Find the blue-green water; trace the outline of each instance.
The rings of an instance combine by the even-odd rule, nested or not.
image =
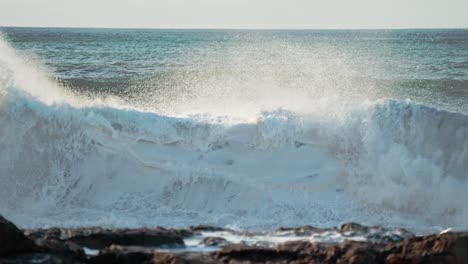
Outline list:
[[[268,30],[188,30],[0,28],[0,212],[24,226],[81,225],[145,226],[154,225],[182,226],[203,223],[249,229],[267,229],[278,226],[307,224],[329,226],[349,221],[390,226],[402,226],[421,232],[449,227],[465,229],[468,218],[468,90],[468,30],[312,30],[290,31]]]
[[[199,86],[208,79],[218,78],[219,86],[229,82],[233,89],[256,82],[267,81],[284,89],[299,87],[303,89],[328,89],[326,82],[343,88],[361,86],[372,89],[380,97],[407,98],[458,111],[468,112],[468,30],[370,30],[334,31],[322,30],[282,31],[202,30],[85,29],[35,28],[2,28],[4,35],[16,49],[34,53],[46,65],[50,67],[50,75],[59,79],[72,88],[100,92],[133,93],[140,88],[155,90],[175,86],[189,91],[191,86]]]

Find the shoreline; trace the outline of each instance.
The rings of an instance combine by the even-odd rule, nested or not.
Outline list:
[[[108,229],[99,227],[30,229],[22,230],[0,215],[0,263],[173,263],[353,263],[468,263],[468,232],[453,232],[449,231],[431,235],[417,236],[404,229],[390,229],[378,226],[370,227],[351,222],[334,228],[317,228],[310,226],[291,228],[282,228],[269,232],[241,232],[213,226],[193,226],[183,229],[167,229],[162,227],[129,229],[119,228]]]

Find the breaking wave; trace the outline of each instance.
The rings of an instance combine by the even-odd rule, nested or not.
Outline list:
[[[247,116],[219,115],[212,113],[201,113],[182,116],[146,111],[120,103],[118,99],[86,99],[72,94],[48,78],[39,64],[19,54],[4,41],[0,41],[0,212],[23,226],[76,225],[136,226],[157,224],[175,226],[204,223],[261,229],[273,226],[302,224],[335,225],[345,221],[402,226],[418,229],[452,226],[467,227],[468,211],[468,115],[461,113],[449,112],[413,102],[389,99],[365,100],[340,107],[323,98],[310,102],[310,109],[298,111],[281,106]]]

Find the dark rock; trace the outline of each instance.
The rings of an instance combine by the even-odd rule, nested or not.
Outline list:
[[[154,249],[143,247],[134,247],[136,246],[127,247],[117,246],[113,245],[100,251],[99,255],[89,259],[89,264],[110,264],[108,263],[117,264],[167,264],[200,263],[207,263],[202,261],[205,257],[200,254],[185,254],[177,255],[170,253],[155,252]]]
[[[340,226],[340,231],[343,232],[366,232],[368,231],[368,227],[355,223],[345,223]]]
[[[47,239],[49,240],[41,239],[37,239],[36,244],[45,252],[60,256],[63,258],[73,259],[85,262],[87,258],[85,253],[83,249],[75,243],[68,241],[62,241],[54,239]]]
[[[38,248],[32,240],[28,238],[24,235],[23,231],[19,230],[15,225],[0,215],[0,257],[5,257],[17,255],[27,253],[33,252],[38,250]]]
[[[412,233],[404,229],[392,229],[379,226],[374,226],[370,227],[361,225],[356,223],[347,223],[340,226],[339,231],[343,236],[348,237],[360,236],[365,238],[367,242],[378,243],[387,243],[394,242],[394,243],[402,241],[407,238],[415,236]]]
[[[288,228],[290,227],[281,227],[274,231],[277,232],[285,232],[293,234],[297,236],[309,236],[313,234],[324,233],[322,232],[333,230],[331,229],[325,229],[314,227],[309,225],[305,225],[301,227]]]
[[[195,234],[199,232],[232,231],[222,228],[207,226],[197,226],[187,229],[177,230],[160,228],[124,229],[83,228],[70,229],[54,228],[44,230],[29,230],[24,233],[13,224],[0,216],[0,264],[19,263],[77,264],[86,263],[121,263],[126,264],[141,263],[145,264],[160,263],[314,263],[468,263],[468,233],[448,233],[416,237],[406,230],[392,230],[381,227],[368,227],[353,223],[344,224],[338,229],[320,229],[309,226],[294,228],[280,228],[275,232],[289,232],[301,237],[325,231],[332,231],[345,236],[359,235],[369,239],[365,242],[347,241],[340,243],[311,243],[307,241],[292,241],[277,245],[259,243],[254,245],[241,244],[229,245],[214,253],[191,252],[179,252],[175,253],[157,252],[154,247],[172,245],[183,246],[182,236]],[[222,237],[207,237],[201,242],[208,246],[220,246],[229,243]],[[87,257],[79,245],[101,250],[97,256]],[[253,235],[256,233],[241,233],[245,235]]]
[[[277,250],[283,252],[288,252],[290,254],[295,256],[296,261],[300,261],[316,263],[336,263],[339,257],[342,253],[341,249],[336,245],[320,243],[310,243],[306,241],[294,241],[278,245]]]
[[[89,263],[220,263],[262,263],[266,262],[275,263],[468,263],[468,233],[448,234],[408,238],[403,242],[386,244],[366,242],[348,241],[338,244],[312,243],[305,241],[297,241],[280,244],[276,248],[257,246],[251,246],[240,244],[230,245],[217,252],[211,254],[193,253],[156,253],[152,249],[141,247],[129,247],[113,246],[101,251],[99,255],[90,259]]]
[[[195,226],[191,226],[187,229],[193,233],[198,232],[208,232],[225,231],[229,231],[231,230],[219,227],[212,226],[206,225],[199,225]]]
[[[295,260],[297,259],[297,254],[291,251],[277,250],[273,248],[260,247],[256,247],[239,244],[234,245],[230,245],[215,253],[215,258],[225,263],[250,261],[251,262],[270,262],[268,261],[277,262],[285,262]]]
[[[113,245],[100,251],[98,255],[94,257],[90,258],[89,263],[94,264],[105,264],[109,263],[122,264],[129,264],[152,263],[153,256],[154,254],[154,250],[148,248],[142,247],[127,247],[117,246]]]
[[[87,263],[71,258],[64,258],[60,256],[52,254],[40,253],[30,253],[4,259],[0,259],[0,264],[82,264]]]
[[[210,246],[217,246],[222,247],[227,245],[231,243],[226,240],[226,239],[219,237],[205,237],[200,243],[201,245]]]
[[[399,252],[396,250],[387,256],[387,263],[461,263],[468,263],[468,232],[463,233],[449,233],[419,237],[415,237],[407,239],[402,243],[397,246],[388,246],[387,250],[396,248],[401,250]]]
[[[301,259],[302,256],[309,256],[313,259],[302,259],[305,261],[309,261],[321,263],[468,263],[468,233],[446,233],[448,234],[406,238],[405,242],[395,243],[390,243],[386,245],[377,243],[349,241],[336,245],[317,243],[312,244],[304,241],[284,243],[278,246],[278,250],[297,254],[296,259]]]
[[[149,229],[143,228],[145,229],[123,230],[105,230],[101,232],[88,234],[77,234],[71,237],[70,240],[80,245],[95,249],[100,249],[113,244],[126,246],[127,245],[149,246],[176,245],[183,245],[184,243],[181,236],[173,232],[166,230]]]
[[[381,244],[376,244],[365,242],[347,241],[339,245],[340,251],[342,254],[336,256],[338,260],[337,263],[385,263],[386,254],[384,248]]]
[[[186,237],[193,236],[194,234],[191,230],[185,229],[168,229],[169,231],[174,233],[182,237]],[[160,229],[161,229],[161,227],[157,227]]]
[[[288,252],[292,255],[295,255],[294,260],[299,261],[317,263],[383,263],[386,256],[384,250],[384,246],[380,244],[375,244],[363,242],[349,241],[339,244],[311,243],[304,241],[297,241],[293,242],[290,242],[279,245],[277,249],[281,252]]]
[[[63,231],[62,229],[53,227],[54,228],[44,229],[36,229],[26,230],[25,229],[24,234],[31,239],[35,240],[40,239],[55,239],[59,240],[67,237],[62,237],[62,233]]]
[[[134,246],[152,246],[154,247],[166,245],[183,245],[184,243],[180,232],[175,231],[162,228],[157,228],[151,229],[147,228],[133,229],[114,229],[92,228],[60,229],[53,228],[55,229],[43,230],[31,230],[27,233],[31,238],[52,239],[74,242],[79,245],[93,249],[102,249],[111,245]]]

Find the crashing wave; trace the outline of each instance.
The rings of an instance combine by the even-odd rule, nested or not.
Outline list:
[[[311,107],[309,111],[293,111],[282,107],[243,118],[203,113],[197,115],[171,116],[124,106],[104,100],[90,100],[71,95],[43,74],[41,67],[21,56],[4,42],[0,40],[0,147],[0,213],[25,226],[52,225],[102,225],[133,226],[160,224],[175,226],[204,223],[237,226],[241,228],[267,228],[271,226],[308,224],[333,225],[346,221],[424,228],[436,226],[466,225],[468,206],[464,202],[468,197],[468,115],[449,112],[413,102],[385,99],[355,104],[338,111],[333,106]]]

